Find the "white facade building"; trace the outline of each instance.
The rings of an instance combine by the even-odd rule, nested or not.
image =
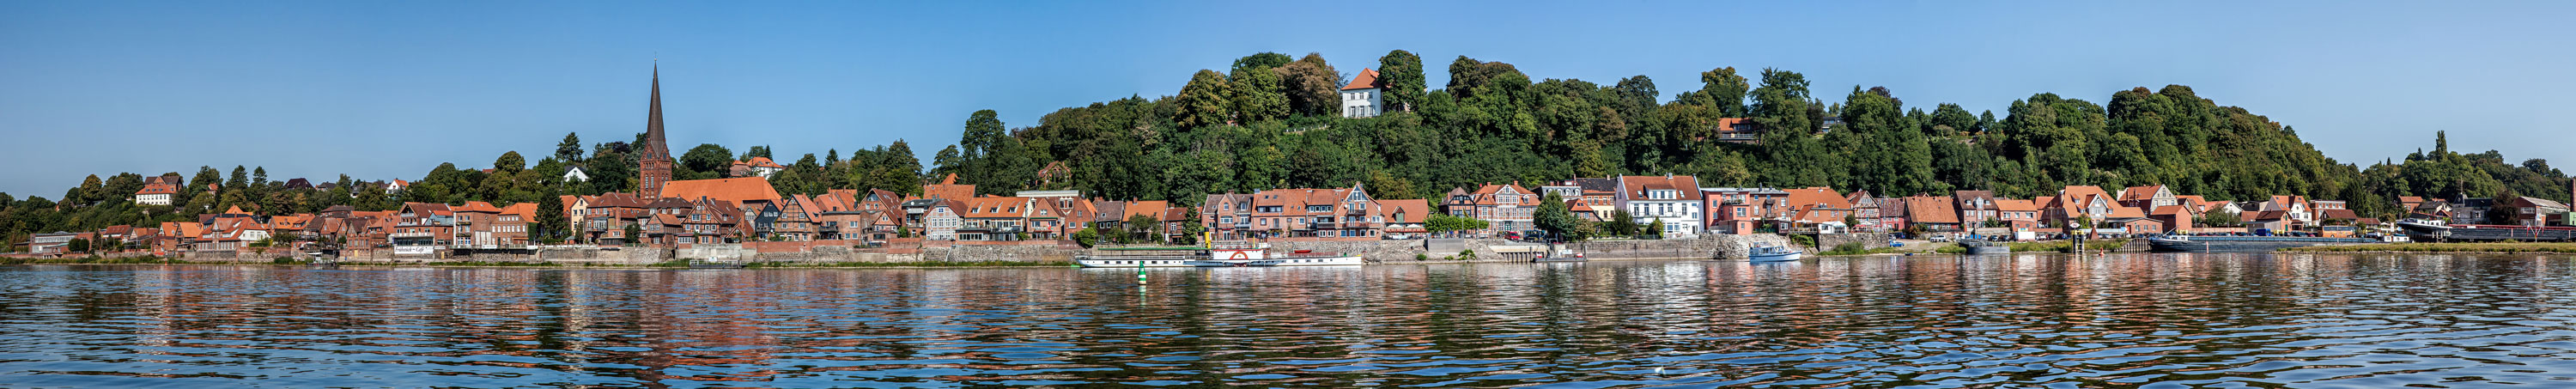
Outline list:
[[[1700,234],[1705,220],[1703,194],[1694,177],[1668,175],[1664,176],[1620,176],[1619,190],[1614,199],[1618,208],[1626,210],[1638,223],[1650,225],[1658,221],[1662,222],[1662,234],[1666,237],[1692,237]]]
[[[1361,73],[1355,76],[1350,83],[1340,90],[1342,115],[1347,118],[1358,118],[1375,117],[1382,113],[1384,108],[1383,95],[1385,84],[1381,82],[1379,73],[1371,69],[1364,69]]]

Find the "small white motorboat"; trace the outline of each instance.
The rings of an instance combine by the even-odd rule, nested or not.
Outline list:
[[[1759,244],[1749,249],[1748,254],[1750,262],[1780,262],[1800,260],[1803,256],[1803,252],[1794,249],[1768,244]]]

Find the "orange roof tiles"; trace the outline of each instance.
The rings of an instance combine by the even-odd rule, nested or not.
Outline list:
[[[946,176],[941,183],[923,185],[923,198],[951,199],[962,199],[974,197],[975,186],[970,184],[957,184],[957,174],[951,173]]]
[[[1995,203],[1996,210],[2010,212],[2036,211],[2040,209],[2038,205],[2032,200],[2004,199],[1998,199]]]
[[[1386,223],[1423,223],[1431,212],[1431,208],[1426,200],[1418,199],[1399,199],[1395,200],[1378,200],[1377,204],[1379,208],[1378,213],[1386,217]]]
[[[732,202],[737,204],[753,201],[775,201],[781,197],[769,183],[767,179],[759,177],[672,181],[664,184],[660,196],[666,198],[678,198],[692,201],[703,198]]]
[[[1386,86],[1380,81],[1380,73],[1372,69],[1364,68],[1363,71],[1353,77],[1350,83],[1339,90],[1378,89]]]
[[[1943,196],[1912,196],[1902,198],[1908,219],[1915,223],[1929,223],[1952,224],[1960,223],[1959,214],[1954,206],[1956,202],[1954,198]]]

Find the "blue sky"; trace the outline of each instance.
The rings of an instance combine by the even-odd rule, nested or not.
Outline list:
[[[2429,147],[2433,130],[2449,130],[2455,150],[2501,150],[2511,159],[2576,160],[2576,130],[2558,115],[2575,87],[2576,3],[2248,2],[2152,2],[2148,4],[1953,2],[1788,3],[1646,2],[1266,3],[652,2],[58,2],[0,1],[0,165],[0,193],[56,197],[89,174],[192,172],[199,166],[266,166],[274,178],[414,178],[441,162],[484,168],[504,150],[543,155],[568,131],[592,142],[627,138],[643,127],[648,72],[658,56],[663,72],[666,116],[673,144],[771,145],[781,156],[858,149],[906,138],[924,156],[954,141],[969,112],[995,108],[1015,128],[1056,109],[1125,97],[1172,95],[1197,68],[1223,69],[1235,57],[1257,52],[1320,53],[1346,73],[1356,73],[1393,48],[1423,55],[1438,86],[1446,63],[1458,55],[1512,63],[1535,78],[1574,78],[1603,83],[1638,74],[1654,77],[1665,96],[1697,88],[1696,74],[1716,66],[1805,72],[1819,97],[1837,100],[1853,86],[1887,86],[1915,107],[1950,102],[1989,111],[2041,91],[2103,103],[2116,90],[2177,84],[2290,125],[2334,159],[2364,164]]]

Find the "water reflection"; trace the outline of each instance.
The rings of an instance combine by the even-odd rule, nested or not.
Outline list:
[[[1161,385],[1702,386],[2128,386],[2154,382],[2217,386],[2488,386],[2511,383],[2557,386],[2576,378],[2570,317],[2568,258],[2547,256],[2178,254],[2093,257],[2018,255],[1831,259],[1784,263],[1704,262],[1375,266],[1362,268],[1152,269],[1141,287],[1133,269],[767,270],[311,269],[167,266],[25,266],[1,268],[0,383],[9,386],[532,386],[957,387],[1115,383]]]

